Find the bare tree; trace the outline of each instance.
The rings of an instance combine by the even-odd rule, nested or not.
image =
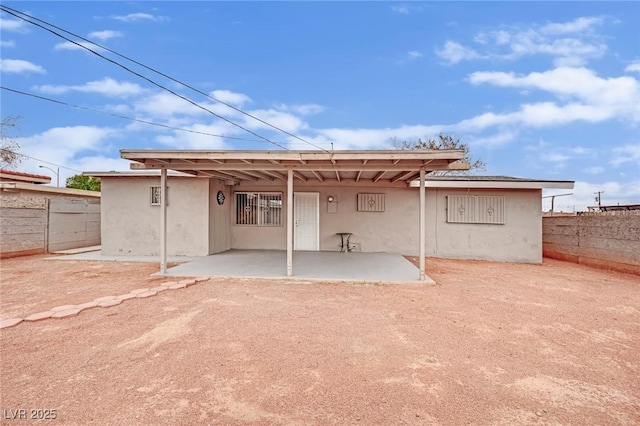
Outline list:
[[[406,141],[398,142],[394,137],[393,145],[396,149],[407,150],[445,150],[450,149],[463,150],[465,155],[461,162],[468,163],[470,167],[469,171],[481,171],[486,169],[486,165],[484,161],[472,157],[468,144],[460,142],[459,138],[449,135],[439,134],[436,139],[431,138],[427,140],[420,139],[413,141]],[[445,170],[430,173],[433,175],[469,173],[467,171],[454,171]]]
[[[19,129],[19,123],[22,117],[16,116],[5,116],[0,123],[0,167],[5,168],[13,168],[19,165],[22,161],[22,156],[20,153],[20,146],[16,139],[15,134]]]

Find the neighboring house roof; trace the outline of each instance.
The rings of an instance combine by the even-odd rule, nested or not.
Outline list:
[[[5,193],[18,193],[24,191],[24,192],[43,193],[55,195],[76,196],[100,198],[102,194],[98,191],[92,191],[68,188],[57,187],[34,184],[17,182],[0,182],[0,192]]]
[[[89,171],[81,173],[84,176],[88,176],[101,178],[108,177],[160,177],[160,170],[141,170],[139,171]],[[187,173],[177,172],[170,170],[167,174],[172,177],[178,177],[193,178],[197,176],[195,176]]]
[[[164,168],[191,174],[195,176],[210,177],[232,181],[287,180],[287,172],[291,169],[295,178],[302,181],[337,182],[344,180],[352,180],[356,182],[382,182],[404,184],[418,177],[422,168],[427,172],[439,170],[468,170],[469,164],[459,162],[464,158],[463,150],[428,150],[310,151],[278,150],[280,151],[248,150],[209,151],[205,150],[125,150],[120,150],[122,158],[133,161],[132,169],[139,170]]]
[[[540,189],[545,188],[568,189],[573,189],[574,185],[574,181],[546,180],[504,176],[427,176],[425,179],[425,186],[429,188],[454,188],[497,189],[505,188],[514,189]],[[419,187],[419,181],[412,181],[410,187]]]
[[[44,175],[34,174],[0,169],[0,182],[23,182],[35,184],[49,184],[51,181],[51,177]]]

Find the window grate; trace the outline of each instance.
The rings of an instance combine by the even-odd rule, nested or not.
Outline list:
[[[160,206],[161,204],[161,186],[151,186],[150,189],[150,205],[155,206]],[[169,188],[167,186],[167,206],[169,203],[169,198],[168,193]]]
[[[498,224],[505,224],[505,196],[469,196],[449,195],[447,198],[447,222],[452,223]]]
[[[252,192],[235,192],[235,221],[236,225],[261,226],[281,226],[282,222],[282,193]]]
[[[357,207],[358,211],[369,212],[385,212],[386,194],[380,193],[361,193],[357,195]]]

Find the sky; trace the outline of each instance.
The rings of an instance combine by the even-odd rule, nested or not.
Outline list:
[[[0,17],[1,117],[19,116],[19,130],[15,135],[24,160],[17,170],[53,176],[58,168],[62,187],[66,178],[83,171],[129,170],[129,163],[119,157],[119,149],[391,149],[394,141],[425,139],[446,133],[469,145],[472,155],[488,164],[485,170],[473,174],[514,176],[538,179],[576,181],[574,190],[546,190],[543,196],[572,193],[555,199],[555,210],[580,211],[595,204],[595,192],[602,191],[602,205],[640,203],[640,2],[299,2],[5,1],[1,4],[54,33],[2,10]],[[543,209],[548,210],[551,198],[543,198]],[[89,47],[103,58],[81,47]]]

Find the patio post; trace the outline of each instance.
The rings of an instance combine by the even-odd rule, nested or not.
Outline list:
[[[420,221],[419,226],[419,242],[420,246],[419,253],[419,278],[422,282],[426,279],[425,272],[425,246],[426,238],[425,233],[426,229],[425,220],[425,168],[421,166],[420,171],[420,192],[419,201],[420,199],[419,218]]]
[[[161,168],[160,191],[160,220],[161,224],[160,229],[160,269],[161,274],[166,274],[167,268],[167,169],[163,167]]]
[[[287,276],[293,276],[293,207],[293,170],[289,168],[288,172],[287,191],[287,245],[286,243],[287,251]]]

